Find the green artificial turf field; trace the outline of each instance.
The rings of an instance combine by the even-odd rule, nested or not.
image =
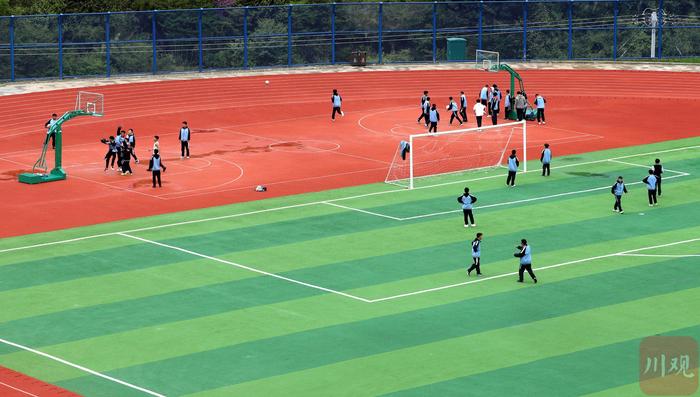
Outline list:
[[[0,364],[88,396],[145,396],[151,393],[170,396],[421,396],[508,395],[557,396],[590,394],[600,396],[643,395],[638,386],[640,340],[651,335],[688,335],[700,340],[700,139],[689,139],[554,159],[551,178],[540,177],[537,162],[530,162],[531,172],[519,175],[516,189],[506,189],[503,169],[424,180],[411,192],[382,183],[0,240]],[[649,209],[641,180],[655,157],[661,158],[666,169],[660,206]],[[539,284],[515,283],[518,266],[513,249],[522,237],[529,240]],[[456,198],[466,185],[478,199],[475,211],[477,228],[464,229]],[[477,231],[484,232],[481,278],[466,276],[469,243]],[[623,198],[624,216],[614,213],[610,187],[618,175],[624,175],[630,192]],[[45,357],[12,344],[33,348],[52,356]],[[75,369],[55,357],[83,367]]]

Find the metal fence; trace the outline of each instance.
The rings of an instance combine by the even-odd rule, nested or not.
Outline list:
[[[478,48],[499,51],[505,60],[614,60],[700,56],[700,13],[695,0],[537,0],[521,1],[485,1],[346,3],[160,11],[46,15],[0,17],[0,80],[155,73],[265,67],[347,63],[352,50],[366,51],[369,63],[447,62],[447,38],[466,38],[468,62]]]

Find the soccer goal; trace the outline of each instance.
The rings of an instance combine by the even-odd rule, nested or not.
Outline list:
[[[516,148],[518,157],[523,165],[523,170],[527,171],[525,159],[527,155],[527,137],[525,121],[517,122],[479,128],[462,129],[436,133],[427,133],[411,135],[399,145],[391,163],[385,182],[407,188],[412,189],[421,181],[431,180],[425,184],[435,183],[438,176],[463,173],[503,166],[506,162],[511,150]]]

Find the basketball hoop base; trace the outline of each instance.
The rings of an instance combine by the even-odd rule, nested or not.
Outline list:
[[[18,175],[19,182],[29,184],[36,184],[57,181],[61,180],[65,180],[67,176],[65,172],[62,168],[54,168],[51,172],[47,174],[31,173],[23,173]]]

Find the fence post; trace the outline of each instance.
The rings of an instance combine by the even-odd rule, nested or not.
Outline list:
[[[573,9],[573,0],[569,0],[568,7],[567,12],[568,10],[568,58],[570,61],[573,57],[573,27],[572,23]]]
[[[437,2],[433,2],[432,19],[432,60],[435,64],[437,60],[436,54],[437,48]]]
[[[528,0],[524,0],[526,1],[523,4],[523,61],[527,61],[527,30],[528,8]]]
[[[202,32],[203,32],[202,26],[203,12],[203,8],[200,8],[198,14],[198,71],[201,72],[203,71],[203,36]]]
[[[663,15],[663,4],[664,0],[659,0],[658,5],[658,9],[657,13],[658,17],[658,36],[657,43],[658,41],[657,52],[657,58],[660,59],[662,58],[663,40],[663,26],[664,22]]]
[[[477,46],[479,50],[483,49],[483,0],[481,0],[479,4],[478,25],[478,42]]]
[[[59,79],[63,79],[63,25],[62,27],[63,21],[63,15],[62,13],[57,16],[58,28],[58,57],[59,75]]]
[[[9,29],[10,53],[10,80],[15,82],[15,15],[10,16]]]
[[[618,46],[618,24],[619,4],[619,0],[615,0],[614,4],[613,27],[613,60],[615,61],[617,60]]]
[[[287,59],[287,64],[289,68],[292,64],[292,27],[292,7],[291,3],[288,7],[287,24],[288,24],[287,31],[288,36],[287,39],[287,52],[288,50]]]
[[[382,24],[383,16],[383,2],[379,2],[378,9],[378,63],[382,65],[383,59],[383,48],[382,44],[383,36],[382,32],[383,30],[383,22]]]
[[[331,10],[331,64],[336,64],[336,27],[335,23],[336,13],[336,3],[332,3]]]
[[[248,16],[249,10],[248,6],[245,6],[244,9],[243,33],[243,38],[244,42],[243,43],[244,47],[243,50],[243,54],[244,68],[246,69],[249,67],[248,62],[249,64],[248,57]]]
[[[105,60],[106,64],[106,76],[108,79],[111,75],[111,41],[110,32],[111,28],[110,23],[110,19],[111,13],[107,12],[105,15],[105,50],[106,56]]]
[[[157,25],[156,20],[157,10],[152,11],[152,74],[157,74],[157,54],[156,31]]]

